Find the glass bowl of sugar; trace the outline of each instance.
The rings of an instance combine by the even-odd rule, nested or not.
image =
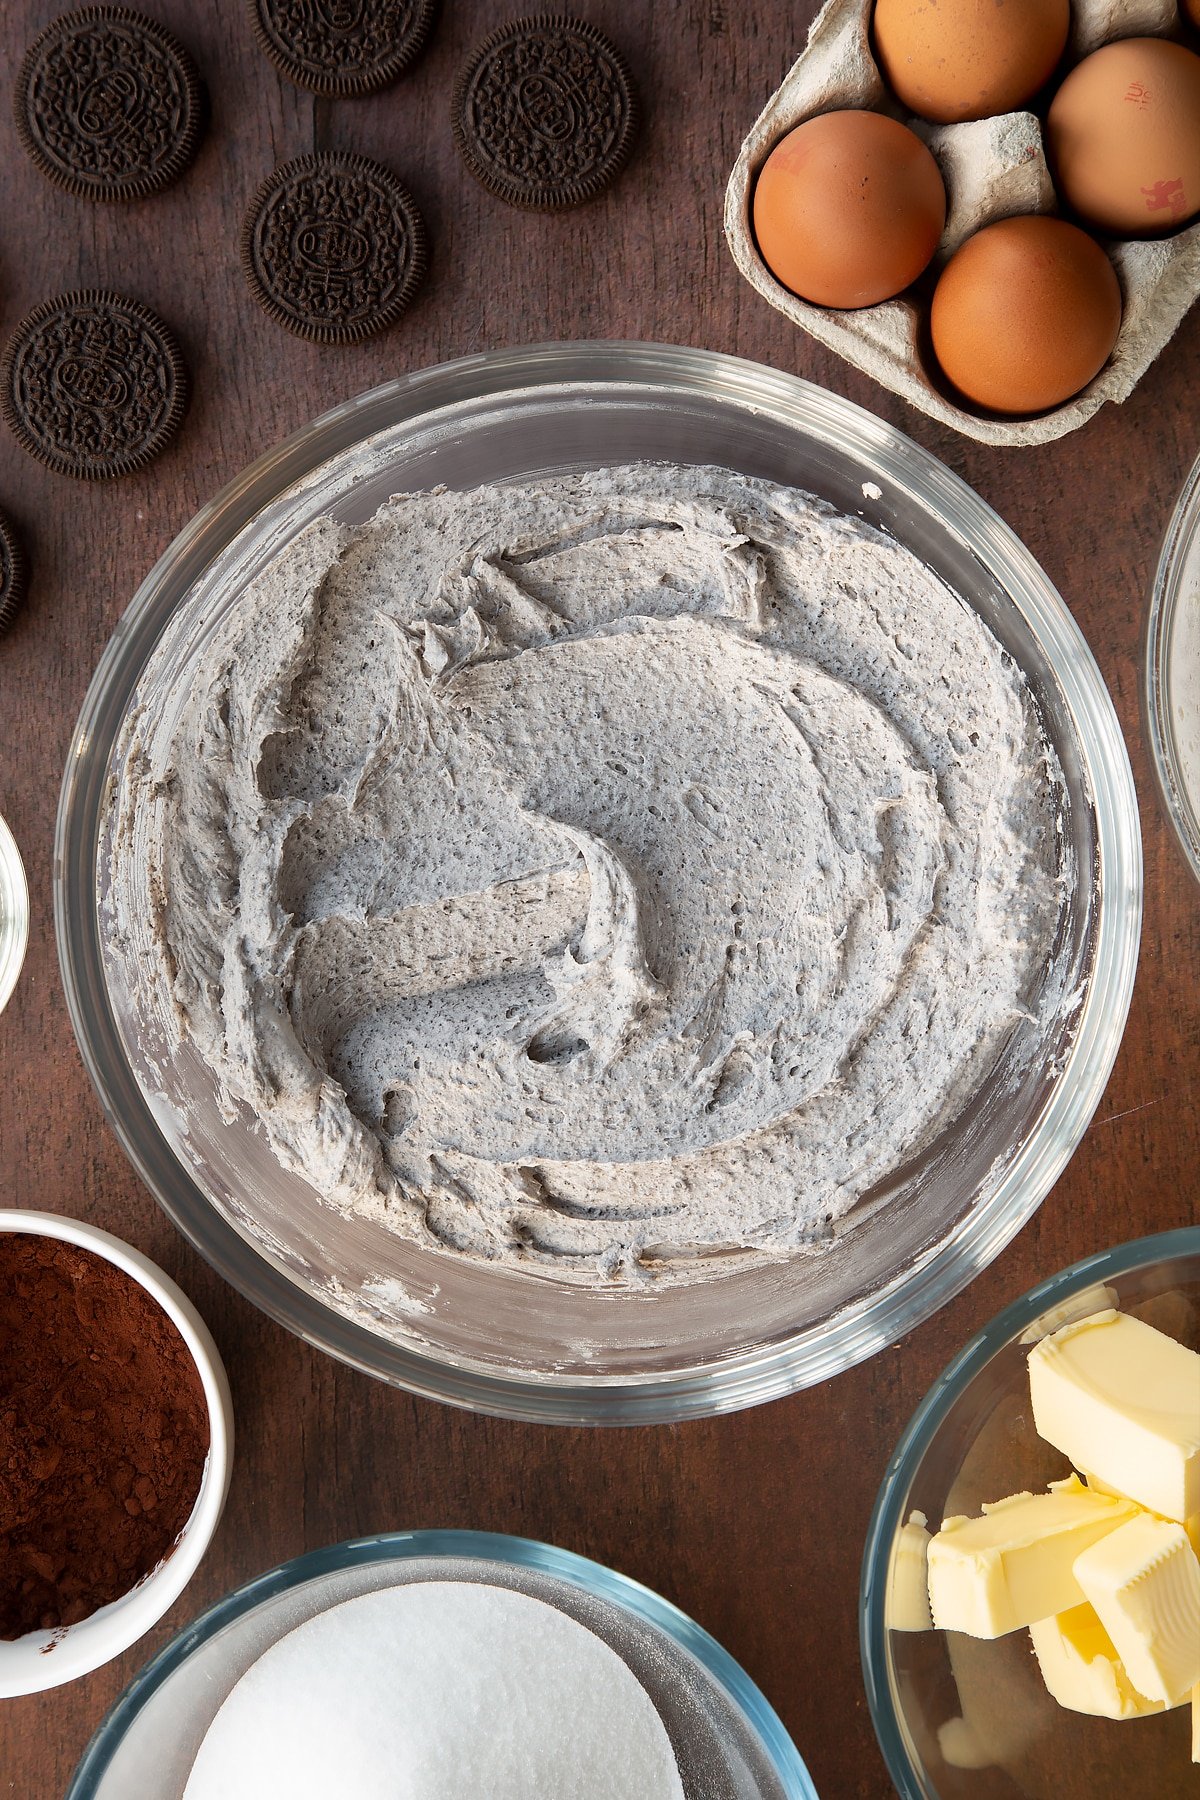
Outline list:
[[[430,1795],[602,1792],[696,1800],[818,1800],[802,1759],[762,1694],[718,1643],[664,1599],[609,1569],[553,1547],[517,1538],[459,1530],[380,1534],[302,1556],[237,1589],[176,1636],[138,1675],[98,1730],[75,1773],[67,1800],[194,1800],[208,1793],[285,1792],[294,1800],[311,1792],[392,1793],[399,1765]],[[579,1786],[581,1741],[589,1743],[586,1790]],[[408,1657],[404,1637],[414,1630],[419,1648]]]

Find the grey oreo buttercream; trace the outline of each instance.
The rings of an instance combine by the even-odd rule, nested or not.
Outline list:
[[[585,475],[394,498],[364,527],[312,526],[244,592],[195,662],[169,745],[123,793],[126,830],[112,913],[117,931],[145,938],[145,976],[163,990],[174,1031],[199,1049],[229,1099],[254,1108],[279,1159],[346,1211],[365,1209],[446,1252],[520,1263],[580,1281],[697,1279],[739,1253],[773,1257],[824,1244],[883,1177],[928,1145],[976,1090],[1033,1000],[1064,900],[1056,850],[1062,781],[1021,673],[975,613],[903,546],[790,490],[718,469],[634,465]]]

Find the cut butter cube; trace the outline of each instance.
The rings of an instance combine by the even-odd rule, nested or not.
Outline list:
[[[925,1513],[914,1511],[899,1532],[892,1560],[885,1618],[887,1626],[893,1630],[909,1632],[928,1631],[933,1627],[928,1594],[927,1553],[931,1539]]]
[[[1104,1481],[1093,1472],[1082,1468],[1079,1472],[1090,1491],[1118,1498],[1129,1499],[1130,1496],[1123,1494],[1111,1484]]]
[[[1166,1518],[1181,1523],[1200,1509],[1200,1354],[1132,1316],[1107,1309],[1062,1327],[1029,1352],[1031,1400],[1036,1430],[1080,1468],[1092,1471],[1101,1482]]]
[[[1200,1565],[1183,1526],[1142,1512],[1078,1554],[1074,1566],[1075,1578],[1108,1633],[1129,1678],[1138,1692],[1171,1706],[1185,1698],[1200,1679]]]
[[[1165,1702],[1146,1698],[1135,1689],[1104,1626],[1092,1606],[1086,1602],[1063,1613],[1031,1624],[1030,1637],[1047,1691],[1064,1709],[1120,1721],[1164,1711]]]
[[[1200,1764],[1200,1680],[1196,1681],[1191,1690],[1191,1758],[1194,1763]],[[1200,1515],[1192,1515],[1187,1522],[1186,1528],[1190,1543],[1196,1556],[1200,1560]]]
[[[981,1518],[948,1518],[928,1546],[929,1597],[934,1625],[980,1638],[995,1638],[1076,1606],[1085,1598],[1072,1568],[1079,1554],[1136,1515],[1136,1508],[1126,1501],[1089,1492],[1074,1474],[1042,1494],[1022,1493],[985,1506]]]

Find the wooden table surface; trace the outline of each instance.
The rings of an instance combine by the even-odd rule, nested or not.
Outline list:
[[[229,1365],[240,1435],[229,1505],[211,1552],[175,1610],[137,1647],[99,1673],[41,1697],[0,1704],[0,1794],[45,1800],[61,1795],[88,1736],[145,1657],[205,1604],[278,1561],[352,1535],[399,1527],[472,1527],[539,1537],[610,1564],[674,1600],[724,1643],[778,1708],[827,1800],[891,1793],[862,1692],[856,1626],[859,1561],[868,1514],[891,1447],[929,1383],[971,1332],[1040,1277],[1093,1250],[1195,1220],[1200,1039],[1200,896],[1179,858],[1154,787],[1139,707],[1139,648],[1157,543],[1200,440],[1200,308],[1190,316],[1130,400],[1059,443],[1026,451],[982,448],[930,422],[816,345],[771,310],[737,275],[721,236],[722,186],[743,134],[803,43],[815,0],[580,0],[578,10],[618,38],[636,69],[649,116],[635,161],[612,192],[577,214],[529,217],[492,201],[459,167],[448,125],[448,93],[462,55],[509,11],[485,0],[449,0],[430,52],[391,92],[365,101],[318,102],[278,77],[256,49],[239,0],[144,0],[189,45],[210,82],[212,124],[194,169],[169,193],[131,207],[96,207],[57,193],[25,161],[12,126],[9,93],[25,42],[60,9],[52,0],[8,0],[0,23],[0,334],[40,300],[72,287],[109,283],[144,299],[177,328],[194,372],[194,400],[178,444],[145,472],[118,483],[88,485],[49,475],[0,433],[0,503],[22,526],[35,566],[30,606],[0,649],[0,802],[26,858],[33,904],[29,960],[0,1028],[0,1204],[68,1212],[117,1232],[161,1262],[200,1306]],[[197,508],[259,452],[339,400],[408,369],[490,347],[585,336],[664,340],[738,353],[821,382],[893,421],[971,482],[1019,533],[1056,583],[1088,636],[1121,714],[1142,804],[1147,908],[1140,969],[1122,1053],[1091,1128],[1055,1191],[1010,1248],[963,1295],[905,1341],[814,1391],[718,1421],[637,1430],[550,1430],[474,1417],[390,1390],[305,1347],[227,1288],[178,1237],[127,1165],[82,1068],[65,1009],[52,931],[51,850],[60,776],[72,726],[100,652],[141,578]],[[249,299],[238,264],[238,228],[249,196],[278,160],[328,146],[362,151],[392,163],[413,189],[433,233],[432,276],[410,314],[388,335],[352,350],[310,348],[271,323]]]

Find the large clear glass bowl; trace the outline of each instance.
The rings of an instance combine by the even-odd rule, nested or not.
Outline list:
[[[1063,1710],[1045,1691],[1025,1630],[988,1642],[939,1631],[905,1632],[889,1626],[889,1599],[902,1528],[914,1509],[926,1515],[932,1532],[947,1515],[976,1515],[984,1502],[1025,1490],[1036,1491],[1068,1473],[1066,1459],[1036,1435],[1029,1408],[1028,1348],[1057,1326],[1110,1305],[1130,1312],[1200,1350],[1200,1226],[1137,1240],[1079,1262],[1038,1285],[984,1328],[949,1365],[915,1413],[889,1464],[873,1513],[864,1554],[860,1606],[861,1649],[869,1704],[879,1742],[901,1800],[1059,1800],[1068,1795],[1120,1796],[1122,1800],[1174,1800],[1195,1791],[1197,1776],[1190,1757],[1190,1709],[1118,1722]]]
[[[1156,774],[1169,816],[1194,875],[1200,881],[1200,458],[1186,480],[1165,535],[1152,589],[1144,664],[1144,697]]]
[[[688,1800],[818,1800],[806,1767],[772,1708],[734,1660],[696,1623],[656,1594],[606,1567],[553,1547],[520,1538],[464,1531],[418,1531],[356,1540],[300,1557],[237,1589],[177,1635],[137,1676],[95,1733],[73,1778],[66,1800],[179,1800],[205,1732],[241,1674],[287,1632],[328,1607],[367,1591],[414,1581],[474,1581],[514,1588],[554,1605],[599,1635],[622,1657],[649,1693],[672,1740]]]
[[[1010,529],[951,472],[887,425],[835,395],[759,366],[701,351],[646,345],[582,344],[488,353],[404,378],[348,402],[260,460],[194,519],[146,579],[100,661],[69,754],[59,817],[56,913],[67,998],[85,1062],[128,1154],[169,1215],[222,1274],[277,1320],[351,1363],[423,1394],[497,1413],[543,1420],[664,1420],[746,1406],[828,1377],[885,1346],[941,1306],[1002,1249],[1051,1188],[1088,1124],[1115,1058],[1131,994],[1140,925],[1141,859],[1135,792],[1116,715],[1086,642],[1058,594]],[[1062,999],[1022,1026],[969,1107],[929,1151],[896,1173],[889,1198],[824,1254],[651,1291],[595,1291],[424,1250],[371,1223],[344,1219],[278,1164],[252,1120],[222,1117],[207,1069],[185,1052],[169,1068],[164,1096],[136,994],[106,951],[97,912],[110,880],[109,798],[122,773],[117,745],[129,701],[160,637],[165,686],[256,572],[314,515],[364,521],[391,492],[443,483],[455,487],[644,458],[718,464],[806,489],[896,535],[974,606],[1025,671],[1065,773],[1064,849],[1076,873],[1046,981]]]

